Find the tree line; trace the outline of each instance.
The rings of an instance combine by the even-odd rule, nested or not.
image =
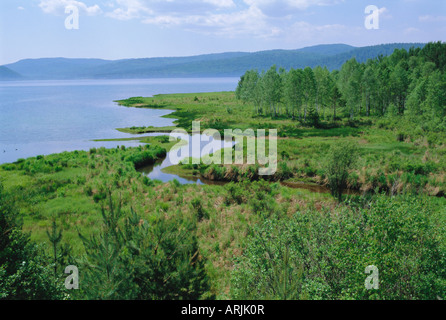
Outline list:
[[[357,117],[366,116],[406,115],[410,118],[422,119],[431,124],[434,129],[446,129],[444,118],[446,114],[446,43],[428,43],[424,48],[397,49],[389,56],[379,56],[364,63],[359,63],[354,57],[344,63],[339,70],[330,71],[325,67],[321,67],[285,70],[274,65],[267,71],[249,70],[242,76],[236,89],[236,98],[253,106],[255,114],[276,117],[285,117],[316,125],[320,118],[334,121],[338,118],[347,117],[352,119]]]

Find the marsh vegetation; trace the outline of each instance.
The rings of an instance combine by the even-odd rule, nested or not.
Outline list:
[[[0,297],[6,299],[61,298],[92,299],[444,299],[446,295],[446,180],[446,107],[445,44],[433,43],[422,49],[398,50],[391,56],[362,63],[350,60],[338,71],[329,72],[321,68],[285,71],[274,67],[265,72],[247,71],[235,92],[159,95],[147,98],[137,97],[119,102],[122,106],[172,109],[176,125],[190,132],[192,120],[201,120],[201,129],[277,129],[279,164],[276,174],[266,179],[258,175],[258,165],[220,165],[188,162],[166,169],[172,172],[228,182],[223,185],[180,184],[176,179],[166,183],[148,178],[136,170],[165,157],[171,146],[164,138],[150,138],[149,144],[135,148],[93,149],[23,159],[0,167],[2,182],[0,202]],[[80,290],[67,291],[63,288],[64,268],[69,264],[78,265],[80,272]],[[379,267],[380,285],[378,290],[367,290],[364,285],[366,267],[372,265]],[[312,183],[332,189],[330,194],[286,187],[282,183]],[[153,132],[154,128],[128,128],[123,130],[133,133]]]

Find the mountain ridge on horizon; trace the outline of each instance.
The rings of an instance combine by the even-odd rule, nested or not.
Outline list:
[[[396,49],[404,49],[408,50],[412,47],[423,47],[426,43],[393,43],[362,47],[356,47],[345,44],[324,44],[306,47],[299,49],[277,49],[252,52],[234,52],[212,53],[191,56],[171,57],[136,58],[113,60],[90,58],[45,58],[23,59],[16,62],[0,66],[0,80],[59,80],[82,79],[123,79],[181,77],[239,77],[247,70],[252,69],[265,70],[274,65],[288,69],[320,66],[324,66],[331,70],[340,68],[344,62],[354,57],[360,62],[364,62],[368,59],[389,55]]]

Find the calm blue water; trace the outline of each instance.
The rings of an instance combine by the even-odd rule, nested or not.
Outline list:
[[[207,155],[223,148],[231,148],[234,144],[233,140],[227,141],[223,139],[215,139],[211,136],[206,136],[202,134],[198,135],[189,135],[179,134],[174,137],[187,141],[187,144],[178,148],[173,147],[167,155],[165,159],[159,160],[154,164],[145,167],[138,170],[148,176],[149,178],[159,180],[166,182],[171,181],[175,179],[182,184],[188,184],[192,183],[197,184],[216,184],[221,185],[225,183],[217,181],[212,181],[196,177],[183,177],[173,174],[163,172],[163,169],[176,164],[189,157],[198,158]],[[194,148],[195,142],[198,147]]]
[[[131,137],[131,135],[118,132],[116,128],[136,126],[171,126],[174,119],[161,118],[171,111],[161,110],[127,108],[119,106],[112,101],[137,96],[151,96],[157,94],[226,91],[234,91],[237,85],[239,78],[203,78],[201,79],[158,79],[128,80],[84,80],[62,81],[32,81],[0,82],[0,163],[13,162],[20,158],[25,158],[38,155],[43,155],[65,151],[82,150],[87,150],[92,147],[107,147],[112,148],[118,145],[134,146],[138,142],[95,142],[90,140],[112,138]]]

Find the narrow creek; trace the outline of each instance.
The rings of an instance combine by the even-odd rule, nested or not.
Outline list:
[[[182,184],[196,184],[219,185],[224,185],[226,182],[209,180],[200,177],[186,176],[188,177],[162,172],[163,169],[176,164],[171,162],[171,159],[176,158],[181,161],[188,157],[197,158],[204,155],[203,151],[205,150],[210,151],[210,153],[217,151],[224,148],[228,148],[233,146],[233,141],[228,142],[224,140],[216,140],[211,136],[200,134],[200,135],[192,135],[178,134],[177,136],[182,140],[187,142],[187,145],[184,145],[178,148],[172,148],[167,154],[165,158],[157,161],[153,164],[138,169],[138,171],[143,173],[151,179],[166,182],[171,181],[175,179]],[[198,140],[198,136],[199,136],[200,144],[200,148],[193,148],[193,138]],[[161,133],[155,133],[151,135],[166,135]],[[212,145],[212,149],[208,148]]]
[[[228,182],[211,180],[200,177],[178,175],[163,172],[163,169],[173,165],[170,160],[173,153],[180,161],[190,156],[190,157],[197,158],[204,155],[203,151],[206,146],[208,146],[205,150],[214,152],[223,148],[233,147],[234,142],[230,141],[218,140],[213,139],[213,137],[207,136],[200,134],[200,149],[192,147],[192,139],[198,135],[179,135],[178,137],[187,142],[187,145],[171,150],[164,159],[160,159],[153,164],[138,169],[138,171],[142,173],[151,179],[155,180],[159,180],[163,182],[168,182],[176,179],[180,184],[219,185],[224,185]],[[281,185],[291,188],[304,189],[316,193],[328,193],[331,191],[326,187],[312,183],[304,182],[281,182]],[[165,133],[154,133],[150,135],[165,135]],[[209,145],[212,145],[212,150],[209,149]]]

